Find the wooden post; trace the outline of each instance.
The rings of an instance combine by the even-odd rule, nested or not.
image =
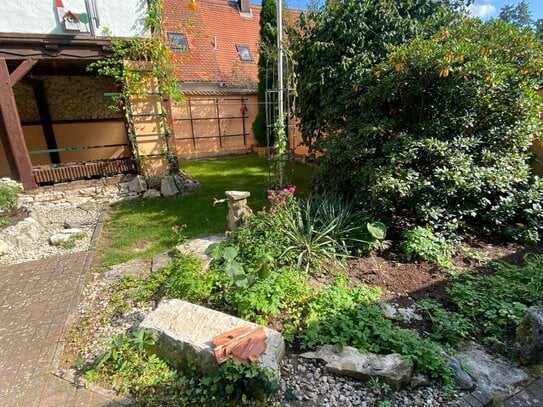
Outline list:
[[[18,177],[25,190],[38,188],[32,173],[32,165],[26,144],[25,142],[9,72],[5,58],[0,60],[0,135],[10,167],[13,176]],[[17,74],[15,78],[21,78],[23,68],[28,72],[33,64],[28,63],[22,68],[22,63],[17,69]]]
[[[32,83],[33,90],[37,105],[43,131],[48,150],[54,150],[58,148],[47,100],[45,90],[42,82],[38,80],[34,80]],[[60,163],[60,156],[59,152],[54,151],[49,153],[52,164],[56,164]]]

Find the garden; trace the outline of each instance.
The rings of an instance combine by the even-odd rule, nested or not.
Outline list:
[[[304,141],[314,156],[315,165],[298,163],[280,179],[287,180],[268,192],[268,161],[253,156],[181,163],[181,169],[202,183],[200,189],[192,195],[148,200],[137,199],[113,205],[101,240],[99,260],[87,288],[82,312],[67,337],[62,366],[75,369],[87,382],[110,388],[141,406],[327,405],[424,406],[450,405],[470,392],[498,405],[520,386],[543,376],[542,324],[543,286],[543,252],[540,239],[543,222],[543,180],[533,172],[531,146],[542,134],[540,85],[543,72],[543,46],[531,30],[498,20],[484,23],[457,10],[455,2],[342,0],[328,3],[323,9],[302,15],[299,29],[289,36],[289,47],[296,61],[298,110]],[[204,374],[193,365],[174,366],[159,355],[157,334],[137,327],[143,318],[167,299],[181,299],[277,330],[286,341],[286,353],[280,376],[256,364],[228,360],[211,373]],[[325,357],[315,356],[325,348],[334,354],[399,355],[401,366],[410,372],[405,381],[378,375],[368,378],[333,370]],[[253,213],[221,241],[207,246],[208,264],[190,251],[174,249],[188,246],[193,238],[223,233],[227,207],[213,204],[227,190],[249,191]],[[166,251],[171,253],[165,266],[150,271],[150,258]],[[120,263],[128,264],[128,273],[111,280],[103,279]],[[484,377],[479,368],[483,365],[497,369]]]

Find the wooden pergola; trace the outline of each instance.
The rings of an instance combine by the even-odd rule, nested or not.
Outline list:
[[[107,40],[99,40],[83,36],[0,34],[0,138],[4,148],[12,176],[17,177],[23,185],[25,190],[37,188],[37,184],[33,176],[33,167],[25,141],[13,89],[14,85],[20,80],[39,62],[43,64],[54,61],[90,61],[103,58],[111,54],[111,42]]]

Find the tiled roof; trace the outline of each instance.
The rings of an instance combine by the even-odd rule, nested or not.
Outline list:
[[[164,28],[165,32],[185,33],[188,41],[188,52],[174,52],[174,59],[176,67],[176,74],[181,82],[210,82],[221,83],[227,86],[236,86],[244,88],[254,87],[258,81],[258,57],[260,6],[251,4],[252,17],[241,16],[236,2],[225,0],[196,0],[198,6],[197,10],[190,10],[188,6],[189,0],[164,0]],[[248,45],[253,61],[245,62],[241,61],[235,45]],[[216,49],[214,49],[214,37],[216,37]]]

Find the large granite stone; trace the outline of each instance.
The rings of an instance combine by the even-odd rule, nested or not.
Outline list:
[[[132,192],[139,193],[143,192],[147,190],[147,184],[145,178],[145,177],[138,175],[133,180],[129,182],[128,187],[129,191]]]
[[[361,380],[368,380],[373,377],[389,385],[396,390],[409,383],[412,372],[412,365],[406,362],[400,354],[379,355],[372,353],[360,353],[357,348],[350,347],[346,347],[340,352],[336,352],[336,347],[333,345],[325,345],[317,348],[316,352],[307,352],[301,355],[303,358],[320,360],[325,362],[327,370],[338,375],[352,377]]]
[[[531,306],[528,310],[517,330],[516,342],[515,346],[520,358],[521,362],[525,364],[535,364],[543,362],[543,306]]]
[[[204,373],[208,373],[218,368],[213,350],[212,341],[213,337],[238,327],[244,327],[255,328],[257,325],[223,313],[176,299],[171,299],[163,302],[141,322],[140,328],[152,330],[158,334],[156,351],[158,355],[179,369],[194,365]],[[268,338],[266,351],[260,355],[259,364],[263,367],[271,369],[277,376],[280,371],[280,363],[283,357],[285,348],[284,341],[280,333],[271,329],[263,328]]]
[[[179,190],[176,184],[175,180],[173,176],[166,176],[162,178],[161,184],[160,191],[163,196],[170,196],[175,195],[179,193]]]
[[[466,347],[454,355],[460,362],[463,368],[468,371],[479,389],[492,396],[506,397],[514,392],[529,379],[528,375],[522,370],[512,365],[509,361],[498,355],[487,352],[484,347],[474,342],[469,342]]]

